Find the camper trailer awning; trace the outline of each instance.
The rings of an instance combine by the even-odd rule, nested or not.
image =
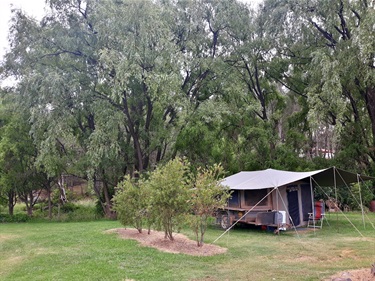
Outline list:
[[[336,181],[337,186],[358,182],[358,180],[362,181],[375,179],[375,178],[361,175],[353,173],[333,167],[329,168],[320,170],[305,172],[295,172],[271,169],[256,171],[244,171],[225,178],[222,182],[222,185],[227,186],[231,189],[241,190],[262,189],[279,187],[285,185],[304,180],[309,182],[311,176],[314,182],[321,186],[334,186]]]

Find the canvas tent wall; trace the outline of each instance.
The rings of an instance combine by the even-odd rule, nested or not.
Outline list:
[[[254,201],[250,198],[248,199],[250,203],[246,204],[246,194],[255,194],[257,190],[261,194],[266,194],[271,193],[267,199],[266,204],[262,204],[255,209],[260,210],[271,210],[284,211],[288,214],[287,219],[287,223],[296,226],[302,225],[306,223],[308,218],[308,214],[313,208],[314,186],[341,186],[366,180],[370,180],[374,178],[353,173],[339,169],[335,167],[307,172],[294,172],[271,169],[256,171],[252,171],[240,172],[224,179],[222,184],[229,187],[236,194],[239,205],[246,205],[243,209],[250,208]],[[262,197],[258,195],[256,198]],[[228,208],[232,208],[229,204]]]
[[[313,211],[312,206],[312,190],[309,181],[298,181],[293,183],[292,183],[279,187],[272,192],[273,209],[285,211],[288,215],[286,218],[286,223],[295,226],[299,226],[307,224],[308,220],[308,214]]]

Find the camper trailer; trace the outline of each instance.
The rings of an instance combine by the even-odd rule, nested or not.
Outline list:
[[[316,187],[330,186],[335,187],[349,184],[350,183],[356,183],[360,180],[369,180],[373,177],[363,176],[332,167],[327,169],[307,172],[293,172],[270,169],[258,171],[252,171],[240,172],[226,178],[222,181],[222,185],[228,187],[231,191],[231,196],[226,207],[218,211],[216,217],[218,223],[225,229],[229,228],[235,223],[241,223],[272,227],[277,230],[281,229],[284,230],[288,227],[295,227],[304,226],[308,224],[309,219],[314,212],[314,191]]]

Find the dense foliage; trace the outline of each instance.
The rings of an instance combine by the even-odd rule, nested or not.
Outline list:
[[[17,149],[27,149],[25,165],[1,165],[0,192],[10,205],[18,196],[9,180],[13,173],[34,179],[26,184],[21,183],[24,199],[29,190],[41,185],[50,193],[53,185],[59,183],[63,174],[73,174],[89,181],[106,216],[113,217],[112,202],[115,187],[128,175],[142,174],[178,156],[186,156],[196,167],[222,163],[224,169],[232,173],[242,170],[273,168],[298,171],[325,167],[329,165],[372,175],[374,171],[375,149],[375,48],[374,33],[375,11],[373,1],[328,0],[265,0],[256,11],[238,0],[120,0],[47,0],[46,16],[39,22],[18,10],[14,9],[9,38],[11,47],[2,64],[1,78],[16,78],[17,83],[3,91],[17,106],[11,117],[5,116],[0,125],[1,129],[23,135]],[[2,153],[0,161],[8,163],[17,155]],[[10,139],[4,135],[0,149],[6,150]]]

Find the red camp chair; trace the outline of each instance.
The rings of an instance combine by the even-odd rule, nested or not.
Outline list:
[[[313,213],[308,213],[309,217],[308,222],[308,227],[318,228],[322,228],[323,224],[323,220],[325,219],[325,206],[323,201],[318,201],[314,203],[314,206]],[[329,225],[328,221],[327,222]]]

